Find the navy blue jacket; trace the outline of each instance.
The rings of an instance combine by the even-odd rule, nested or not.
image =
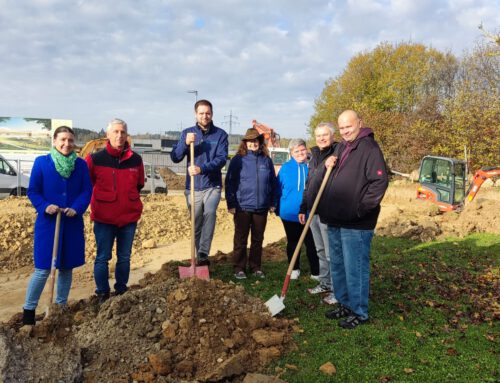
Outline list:
[[[183,130],[179,142],[173,148],[171,154],[171,158],[174,163],[180,163],[186,155],[188,159],[187,167],[191,165],[191,159],[189,155],[189,146],[185,143],[187,133],[196,133],[194,165],[201,167],[201,175],[194,177],[195,183],[194,188],[196,191],[205,190],[214,187],[222,187],[222,180],[221,169],[225,166],[228,154],[228,136],[226,132],[211,123],[207,132],[205,134],[198,125]],[[190,190],[190,177],[186,169],[186,189]]]
[[[230,162],[225,181],[225,195],[228,209],[233,209],[256,212],[267,211],[271,207],[276,207],[279,196],[279,192],[273,163],[270,157],[265,156],[261,153],[256,154],[250,150],[247,155],[243,156],[237,154]]]

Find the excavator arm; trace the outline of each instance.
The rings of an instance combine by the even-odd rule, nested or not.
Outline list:
[[[474,199],[485,180],[490,178],[499,177],[500,175],[500,167],[489,167],[483,168],[477,171],[474,175],[473,179],[466,196],[467,201],[470,202]]]
[[[280,136],[274,130],[274,129],[262,123],[260,123],[253,119],[252,123],[252,127],[256,129],[259,133],[263,135],[266,143],[269,148],[276,148],[280,147]]]

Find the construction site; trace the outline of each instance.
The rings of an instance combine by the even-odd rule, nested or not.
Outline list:
[[[33,238],[35,211],[26,197],[11,197],[0,201],[0,293],[2,297],[0,309],[0,381],[60,382],[277,382],[275,377],[264,378],[258,372],[271,362],[296,347],[293,340],[294,333],[301,332],[300,324],[285,315],[272,318],[262,301],[247,294],[242,286],[217,280],[179,279],[175,262],[189,258],[189,218],[182,189],[184,177],[168,174],[164,177],[170,193],[143,197],[144,213],[139,223],[133,249],[130,291],[121,296],[113,297],[99,308],[93,292],[95,287],[92,272],[95,244],[91,222],[85,213],[86,265],[75,270],[69,306],[60,309],[55,304],[45,320],[43,310],[48,304],[46,295],[42,295],[37,325],[21,327],[21,312],[25,291],[32,268]],[[402,180],[392,182],[382,203],[382,210],[376,231],[377,235],[409,238],[424,242],[447,237],[462,237],[474,232],[500,233],[499,191],[492,182],[484,185],[480,196],[466,206],[461,213],[440,214],[434,204],[416,200],[416,184]],[[223,200],[219,206],[212,255],[213,263],[230,263],[233,231],[232,218]],[[265,235],[264,263],[271,259],[286,260],[286,255],[273,244],[286,236],[279,218],[270,216]]]

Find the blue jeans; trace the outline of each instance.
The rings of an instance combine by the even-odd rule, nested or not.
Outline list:
[[[23,308],[27,310],[35,310],[37,306],[47,280],[50,274],[50,270],[41,269],[35,268],[27,287],[25,302]],[[57,271],[57,278],[56,301],[57,304],[66,304],[68,299],[70,289],[72,282],[72,269],[62,269]]]
[[[337,228],[328,226],[328,234],[330,261],[332,280],[335,292],[335,296],[339,303],[347,307],[362,319],[368,319],[369,282],[370,272],[370,253],[371,243],[373,236],[373,230],[360,230],[341,228]]]
[[[131,223],[121,227],[115,225],[96,222],[94,222],[94,231],[97,248],[97,252],[94,267],[94,277],[96,285],[96,294],[106,294],[110,292],[108,263],[111,259],[113,246],[116,238],[117,246],[117,260],[115,270],[115,282],[114,289],[118,295],[127,291],[127,287],[130,271],[130,259],[137,223]]]
[[[210,253],[210,250],[216,223],[216,211],[221,198],[221,188],[217,187],[211,188],[199,191],[195,191],[195,248],[196,246],[198,260],[206,259]],[[186,190],[185,194],[189,211],[190,211],[190,190]]]

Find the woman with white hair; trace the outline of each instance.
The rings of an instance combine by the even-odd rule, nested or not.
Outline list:
[[[278,183],[280,191],[279,211],[279,215],[283,223],[287,239],[287,251],[288,261],[290,262],[303,230],[304,225],[300,223],[298,217],[308,172],[307,159],[307,150],[305,141],[301,139],[292,139],[289,144],[290,153],[292,158],[283,165],[278,175]],[[311,274],[311,278],[318,280],[319,268],[319,260],[317,255],[313,237],[310,230],[308,230],[305,239],[306,252],[309,262]],[[290,279],[298,279],[300,275],[300,254],[294,266]]]

